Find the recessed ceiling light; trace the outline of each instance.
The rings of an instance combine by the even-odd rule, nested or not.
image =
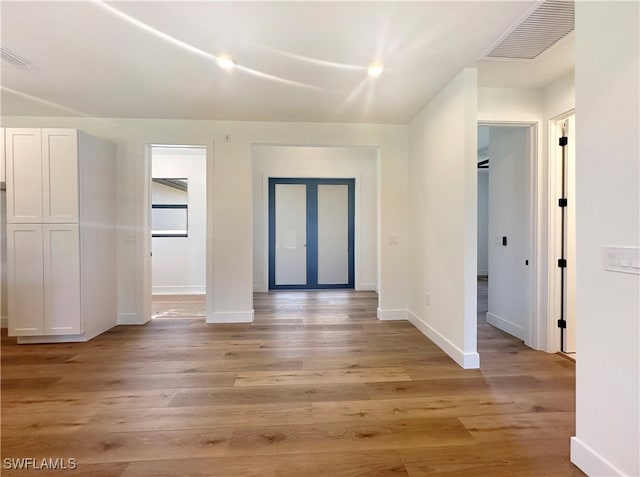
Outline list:
[[[222,56],[217,58],[217,64],[223,69],[228,71],[233,69],[236,66],[236,62],[230,57],[226,56]]]
[[[378,63],[372,63],[368,68],[368,75],[371,77],[375,77],[380,76],[384,69],[382,64]]]

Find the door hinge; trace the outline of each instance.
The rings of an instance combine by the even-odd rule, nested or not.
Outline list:
[[[557,324],[558,328],[565,329],[566,327],[566,320],[562,319],[561,319],[557,321]]]
[[[567,260],[565,259],[559,259],[558,262],[558,267],[561,268],[566,268],[567,266]]]
[[[566,146],[568,143],[568,137],[564,136],[559,138],[559,146]]]
[[[558,198],[558,203],[559,207],[567,207],[568,203],[568,202],[567,198],[560,198],[559,200]]]

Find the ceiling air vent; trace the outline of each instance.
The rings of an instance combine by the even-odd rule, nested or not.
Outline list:
[[[3,47],[0,47],[0,55],[3,60],[9,63],[19,67],[31,67],[32,63],[28,60],[9,50]]]
[[[565,0],[546,0],[529,13],[518,25],[498,41],[483,57],[490,59],[523,60],[530,60],[534,59],[569,33],[574,30],[574,2]]]

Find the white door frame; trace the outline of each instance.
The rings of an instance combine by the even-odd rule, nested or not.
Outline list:
[[[206,148],[206,179],[205,183],[206,191],[205,217],[206,227],[206,243],[205,322],[211,322],[213,306],[213,269],[212,265],[213,249],[213,222],[210,217],[211,205],[213,201],[213,145],[197,144],[190,143],[186,144],[169,143],[165,141],[143,143],[144,157],[144,179],[142,195],[143,199],[141,220],[144,237],[141,249],[143,265],[143,288],[141,308],[142,308],[142,323],[147,323],[152,317],[152,269],[151,254],[152,248],[151,225],[151,189],[152,169],[151,146],[199,147]]]
[[[560,209],[557,202],[560,197],[560,171],[561,151],[558,145],[558,138],[562,136],[561,123],[576,113],[574,108],[550,119],[548,128],[549,134],[548,143],[549,147],[548,156],[548,235],[548,275],[547,279],[548,307],[547,314],[548,318],[547,351],[553,353],[560,352],[560,328],[558,328],[557,321],[560,317],[559,313],[561,296],[560,289],[560,279],[557,261],[559,257],[559,251],[557,239],[560,233]],[[570,131],[570,135],[575,139],[574,132]]]
[[[528,127],[530,132],[530,149],[526,166],[527,201],[529,205],[529,211],[527,221],[529,225],[528,241],[525,245],[529,259],[529,273],[525,274],[526,289],[525,294],[525,310],[527,310],[525,336],[524,343],[534,349],[545,349],[547,344],[540,341],[539,337],[544,336],[544,331],[547,325],[546,320],[541,319],[539,312],[542,308],[540,302],[540,277],[541,268],[538,262],[538,258],[544,255],[540,252],[538,193],[539,184],[538,169],[539,156],[538,151],[538,122],[527,122],[491,121],[479,120],[477,126],[502,127]]]

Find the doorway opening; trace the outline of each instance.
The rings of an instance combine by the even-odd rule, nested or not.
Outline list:
[[[270,286],[270,243],[270,197],[270,179],[286,178],[291,183],[278,185],[284,192],[303,193],[304,201],[297,201],[300,211],[292,212],[295,217],[308,213],[306,190],[310,193],[314,187],[324,189],[319,196],[323,212],[332,211],[339,205],[342,211],[341,220],[345,220],[347,212],[344,199],[346,193],[352,212],[352,225],[349,232],[353,241],[350,251],[342,247],[342,255],[330,255],[331,259],[338,257],[342,267],[334,268],[326,258],[326,252],[332,252],[331,248],[317,251],[324,270],[318,269],[320,283],[335,285],[329,288],[348,285],[356,291],[378,292],[378,277],[379,249],[378,245],[379,223],[379,156],[377,147],[367,146],[314,146],[254,144],[252,150],[253,194],[253,244],[254,293],[267,293],[278,289]],[[344,282],[345,268],[343,259],[346,253],[353,255],[351,278]],[[293,237],[290,233],[287,237],[283,236],[281,245],[291,246]],[[306,265],[295,272],[301,273],[306,281]],[[306,182],[310,177],[317,181],[307,189]],[[298,238],[307,230],[305,226],[296,232]],[[343,275],[339,277],[324,276],[337,271]],[[334,214],[328,213],[324,219],[336,218]],[[307,287],[304,282],[296,284],[301,288]],[[298,251],[305,259],[306,251]],[[343,236],[347,229],[341,227]],[[294,248],[283,250],[294,252]],[[304,247],[304,240],[299,243]],[[304,288],[300,293],[307,293]]]
[[[207,189],[206,178],[207,156],[206,147],[190,145],[150,145],[150,183],[151,275],[151,318],[155,320],[172,319],[206,319],[206,201]]]
[[[535,198],[536,125],[517,123],[480,123],[478,129],[478,299],[478,324],[488,324],[522,340],[528,346],[535,347],[535,337],[538,324],[535,319],[535,279],[537,268],[534,258],[536,239],[535,220]]]

